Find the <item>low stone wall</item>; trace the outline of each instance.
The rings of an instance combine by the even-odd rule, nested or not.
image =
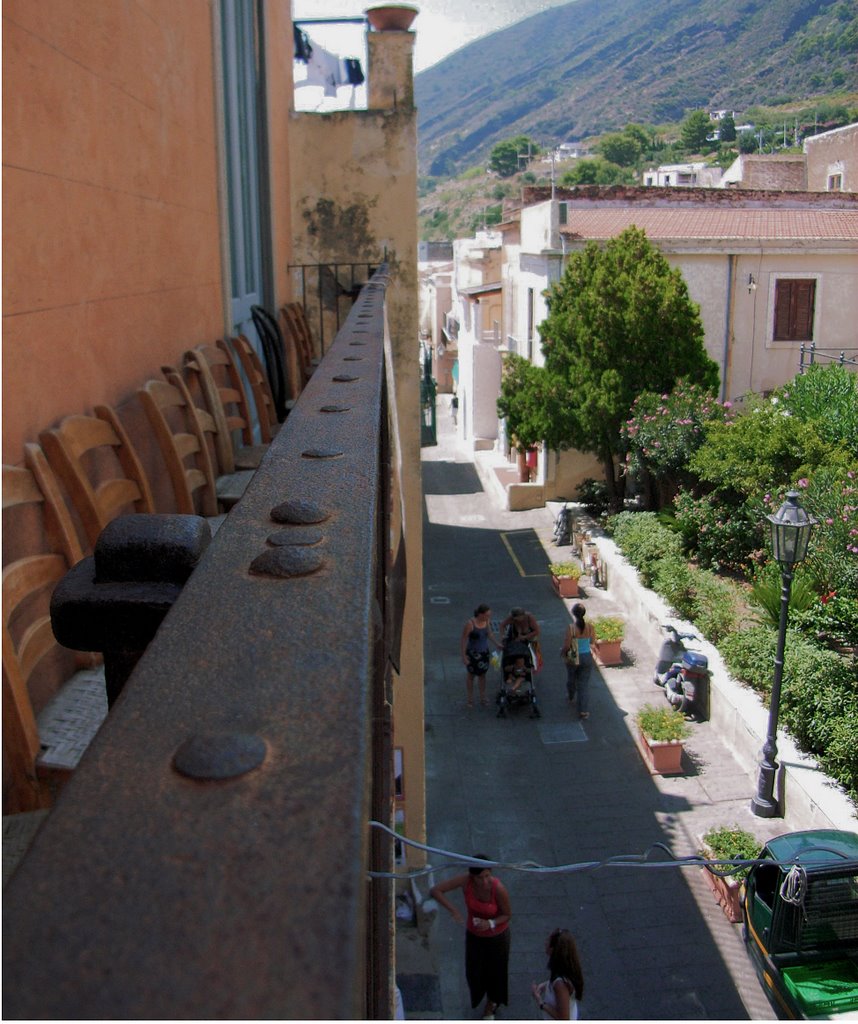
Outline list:
[[[777,779],[778,795],[782,806],[788,809],[789,827],[794,830],[825,828],[858,830],[858,815],[853,804],[838,785],[821,771],[814,759],[800,752],[787,734],[779,729],[777,738],[779,770]],[[730,676],[718,651],[711,643],[702,640],[697,646],[708,657],[711,674],[710,720],[739,761],[755,777],[767,729],[768,712],[755,692],[739,683]],[[700,633],[694,625],[678,618],[660,596],[642,585],[637,570],[626,561],[613,541],[604,537],[593,537],[608,571],[608,591],[627,616],[642,625],[651,622],[653,634],[660,637],[659,623],[672,622],[685,631]]]
[[[545,503],[544,486],[540,483],[512,483],[507,486],[507,508],[511,511],[522,511],[543,507]]]

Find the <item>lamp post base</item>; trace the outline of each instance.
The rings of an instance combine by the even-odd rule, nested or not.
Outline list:
[[[777,801],[755,795],[750,802],[750,810],[755,816],[763,818],[769,818],[782,817]]]
[[[765,760],[760,764],[757,791],[750,803],[750,810],[756,816],[766,818],[783,817],[778,801],[775,795],[775,785],[777,773],[777,764],[774,759],[773,752],[773,744],[769,742],[763,752]]]

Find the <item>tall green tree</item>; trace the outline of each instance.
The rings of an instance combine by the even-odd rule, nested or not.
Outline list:
[[[609,133],[603,136],[598,145],[599,151],[606,160],[622,167],[629,167],[635,164],[641,153],[641,147],[638,139],[630,134],[622,133]]]
[[[541,412],[543,376],[541,368],[536,367],[527,359],[516,354],[510,354],[504,361],[500,394],[497,403],[498,415],[506,420],[507,432],[512,444],[521,452],[542,441],[544,425]]]
[[[519,135],[495,145],[490,153],[489,168],[502,177],[508,177],[514,174],[520,169],[519,158],[521,154],[537,155],[541,148],[526,135]]]
[[[719,140],[722,142],[735,142],[737,135],[735,121],[732,114],[728,113],[721,119],[719,131]]]
[[[695,153],[701,152],[706,142],[707,136],[712,129],[712,124],[705,110],[696,110],[689,113],[683,121],[680,129],[681,141],[686,150]]]
[[[704,333],[698,306],[690,300],[684,278],[647,239],[645,232],[631,226],[603,247],[591,242],[571,258],[561,279],[548,292],[549,317],[540,325],[545,364],[539,387],[542,437],[553,448],[573,447],[595,453],[601,462],[613,504],[619,504],[620,492],[615,463],[623,448],[621,430],[636,397],[644,391],[669,392],[680,377],[709,388],[717,387],[719,370],[704,350]]]
[[[573,168],[561,175],[560,186],[627,184],[631,184],[634,180],[633,174],[630,170],[609,162],[601,157],[577,160]]]

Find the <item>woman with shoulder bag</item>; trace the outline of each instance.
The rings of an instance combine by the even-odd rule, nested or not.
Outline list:
[[[567,678],[567,694],[570,702],[577,700],[579,718],[583,720],[589,718],[589,686],[593,663],[592,644],[596,641],[595,632],[592,625],[586,622],[586,609],[580,602],[572,607],[572,621],[568,627],[561,652],[566,662]]]
[[[578,1003],[583,997],[584,981],[576,944],[568,929],[556,929],[549,935],[546,946],[550,976],[548,981],[532,984],[532,993],[540,1012],[540,1020],[578,1020]]]

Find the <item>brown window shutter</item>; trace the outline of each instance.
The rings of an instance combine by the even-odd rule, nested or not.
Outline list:
[[[804,341],[812,340],[816,282],[812,280],[796,280],[777,280],[776,285],[773,340]]]
[[[778,280],[776,284],[775,309],[775,318],[773,340],[789,340],[790,305],[791,295],[790,281]]]
[[[815,281],[794,281],[793,298],[793,305],[794,313],[792,318],[794,327],[792,335],[793,340],[812,340],[815,292]]]

